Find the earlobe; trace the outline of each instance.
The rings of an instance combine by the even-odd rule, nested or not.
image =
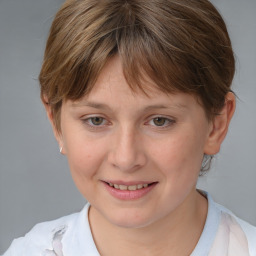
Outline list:
[[[234,93],[230,92],[226,95],[225,105],[218,115],[216,115],[212,121],[211,129],[210,129],[208,138],[205,146],[204,153],[208,155],[214,155],[218,153],[221,145],[226,136],[230,122],[234,113],[235,109],[236,102]]]

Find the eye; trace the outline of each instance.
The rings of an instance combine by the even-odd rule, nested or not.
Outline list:
[[[153,126],[163,128],[168,127],[174,123],[175,121],[172,119],[160,116],[158,116],[154,118],[149,121],[149,124]]]
[[[157,126],[164,126],[166,123],[167,119],[162,117],[157,117],[153,119],[153,123]]]
[[[105,118],[98,116],[92,116],[94,117],[89,117],[82,119],[82,122],[88,126],[88,127],[93,128],[102,128],[102,127],[107,125],[107,120]]]
[[[95,126],[99,126],[99,125],[103,124],[104,120],[104,118],[100,117],[92,117],[88,119],[87,119],[91,124]]]

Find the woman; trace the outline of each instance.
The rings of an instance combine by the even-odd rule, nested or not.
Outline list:
[[[89,202],[81,212],[54,221],[36,225],[25,237],[15,240],[5,255],[117,255],[121,253],[127,255],[256,255],[256,228],[238,218],[225,208],[215,203],[206,192],[196,190],[196,184],[199,174],[208,168],[212,156],[218,153],[235,109],[235,97],[230,88],[235,70],[233,52],[224,21],[213,5],[206,0],[178,0],[126,1],[73,0],[66,1],[55,17],[46,47],[44,61],[40,75],[41,96],[62,154],[66,155],[74,181],[80,192]]]

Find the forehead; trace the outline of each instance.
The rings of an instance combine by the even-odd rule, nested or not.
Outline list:
[[[200,107],[195,97],[191,94],[179,92],[171,93],[166,93],[160,90],[156,84],[149,78],[145,76],[142,85],[144,91],[138,89],[135,91],[130,88],[124,76],[121,62],[118,56],[117,56],[109,60],[101,72],[92,90],[87,95],[76,101],[72,102],[72,107],[81,107],[85,106],[100,109],[110,110],[111,109],[130,109],[136,111],[142,110],[147,111],[155,109],[170,109],[182,111],[186,111],[186,110]]]
[[[141,77],[139,82],[140,86],[134,85],[136,84],[131,84],[127,81],[127,77],[125,77],[122,62],[119,56],[117,54],[109,60],[107,62],[99,74],[93,87],[91,91],[86,95],[82,98],[91,98],[96,95],[100,96],[100,93],[103,97],[109,95],[107,96],[115,95],[118,99],[118,95],[125,94],[126,98],[133,97],[137,99],[142,98],[140,99],[148,100],[157,99],[161,97],[169,97],[178,94],[178,91],[170,93],[163,92],[157,84],[145,74]],[[143,73],[143,71],[140,70],[140,73]]]
[[[128,84],[127,79],[124,74],[123,65],[122,61],[118,55],[115,56],[108,60],[99,74],[95,83],[92,90],[94,94],[98,90],[106,90],[106,91],[115,89],[116,91],[120,91],[124,90],[128,93],[135,94],[139,94],[143,91],[145,95],[150,94],[156,94],[160,92],[157,85],[145,74],[141,77],[139,82],[142,86],[142,89],[133,84]],[[144,72],[138,69],[137,73],[142,73]],[[132,90],[127,90],[126,85]],[[133,76],[136,77],[136,74]]]

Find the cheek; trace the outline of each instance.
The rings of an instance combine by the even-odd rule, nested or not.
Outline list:
[[[67,156],[72,177],[75,184],[77,188],[84,197],[88,200],[94,197],[96,186],[98,182],[99,170],[102,169],[101,166],[104,161],[104,154],[101,147],[94,143],[82,143],[81,140],[75,145],[69,145]]]
[[[191,133],[186,134],[182,133],[180,134],[176,134],[165,140],[157,147],[151,147],[155,151],[151,154],[154,155],[155,162],[157,162],[160,167],[162,171],[166,173],[166,175],[170,175],[178,177],[182,176],[184,174],[185,177],[198,175],[201,165],[203,154],[203,146],[202,139],[195,134]]]
[[[99,170],[102,163],[103,163],[105,156],[105,151],[102,141],[93,140],[89,138],[82,132],[70,133],[68,134],[76,134],[69,137],[65,136],[65,141],[66,155],[68,159],[69,164],[72,175],[75,180],[79,180],[79,182],[83,182],[85,179],[89,179],[97,174],[97,170]]]

